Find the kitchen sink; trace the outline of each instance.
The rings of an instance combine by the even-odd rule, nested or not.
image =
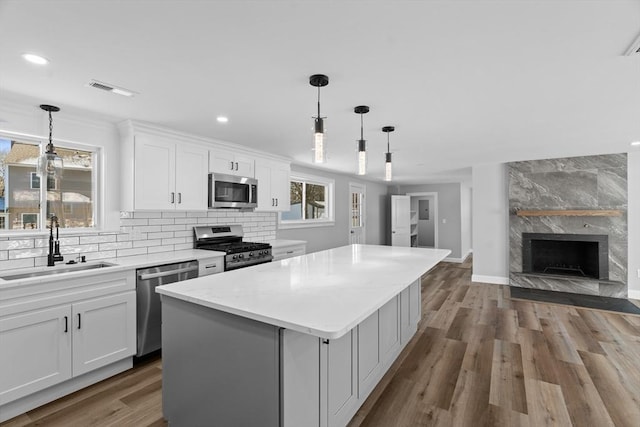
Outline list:
[[[13,280],[36,277],[45,276],[57,275],[57,274],[90,270],[104,268],[118,265],[111,263],[101,262],[99,263],[89,263],[83,264],[83,263],[71,265],[67,265],[55,268],[16,274],[9,274],[0,276],[1,279],[6,280]]]

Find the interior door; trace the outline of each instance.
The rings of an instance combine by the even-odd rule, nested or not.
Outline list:
[[[391,198],[391,242],[392,246],[403,246],[410,247],[410,196],[393,195]]]
[[[363,185],[359,184],[350,183],[349,200],[350,211],[349,228],[349,244],[364,244],[366,240],[365,235],[365,188]]]

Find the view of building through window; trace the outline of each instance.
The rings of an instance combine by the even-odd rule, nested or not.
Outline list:
[[[300,181],[292,179],[290,184],[290,211],[282,213],[281,220],[286,221],[307,220],[322,219],[326,218],[327,186],[325,185]]]
[[[17,141],[0,138],[0,229],[10,230],[26,229],[33,230],[46,228],[52,215],[58,216],[60,228],[94,227],[94,199],[93,188],[94,174],[93,161],[94,153],[87,151],[69,149],[56,146],[56,153],[63,158],[64,172],[61,179],[47,178],[46,188],[42,188],[41,179],[36,172],[37,161],[41,151],[40,144]]]

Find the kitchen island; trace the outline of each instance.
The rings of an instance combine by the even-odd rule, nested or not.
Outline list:
[[[271,263],[158,287],[162,299],[163,321],[163,412],[170,424],[178,425],[345,426],[416,331],[420,313],[420,277],[450,254],[449,250],[365,245],[350,245]]]

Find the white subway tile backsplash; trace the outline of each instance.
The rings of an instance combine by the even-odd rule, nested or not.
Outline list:
[[[148,233],[148,239],[157,239],[170,238],[174,237],[173,232],[157,232],[155,233]]]
[[[0,270],[5,270],[23,268],[27,268],[35,266],[34,258],[24,258],[20,259],[16,259],[12,260],[0,261]]]
[[[126,242],[105,243],[99,244],[99,249],[100,251],[109,250],[128,249],[133,247],[132,242],[130,241],[124,241]]]
[[[168,252],[173,251],[175,250],[173,245],[167,245],[165,246],[161,246],[149,247],[147,248],[147,252],[151,254],[151,253]]]
[[[131,256],[138,255],[147,254],[147,248],[135,248],[131,249],[127,249],[117,250],[117,257]]]
[[[101,243],[102,243],[116,242],[118,236],[114,235],[98,235],[96,236],[81,236],[79,240],[80,244]]]
[[[26,248],[34,248],[34,239],[14,239],[16,240],[0,241],[0,250],[8,250]]]
[[[154,246],[158,246],[162,244],[162,240],[160,239],[155,239],[153,240],[148,240],[134,241],[133,243],[133,247],[136,248]]]
[[[162,213],[160,212],[134,212],[133,215],[134,218],[160,218],[162,217]]]
[[[175,212],[169,211],[164,211],[166,212],[162,212],[162,218],[181,218],[186,217],[186,212],[182,212],[176,211]]]
[[[277,214],[265,212],[244,212],[232,209],[189,212],[120,212],[120,232],[85,234],[80,236],[66,235],[60,239],[61,249],[66,261],[85,254],[87,261],[187,249],[193,248],[193,225],[239,224],[243,225],[245,240],[262,241],[275,239]],[[36,238],[0,237],[0,270],[4,270],[47,265],[48,237],[40,236]]]
[[[161,225],[174,224],[174,219],[172,218],[163,218],[159,219],[150,219],[149,221],[149,225]]]
[[[148,225],[149,221],[153,221],[145,218],[123,218],[125,219],[120,219],[120,225],[123,226],[133,226]]]

